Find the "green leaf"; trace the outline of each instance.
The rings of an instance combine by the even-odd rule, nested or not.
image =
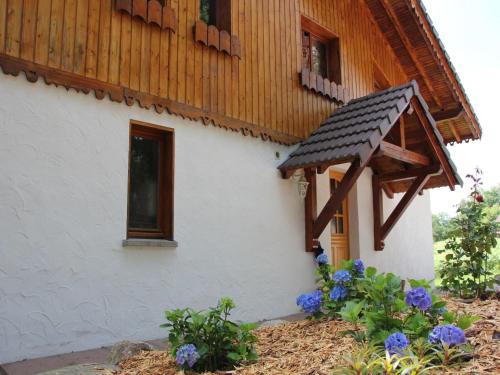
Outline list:
[[[365,273],[366,277],[371,278],[377,273],[377,269],[373,267],[367,267],[365,271]]]
[[[477,321],[480,320],[480,317],[476,316],[468,315],[461,315],[457,320],[456,325],[463,330],[465,330],[471,327],[472,324]]]

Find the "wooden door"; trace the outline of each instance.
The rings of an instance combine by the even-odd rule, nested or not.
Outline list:
[[[347,197],[342,203],[341,208],[335,212],[334,216],[330,224],[331,232],[331,254],[332,264],[337,268],[341,267],[341,262],[350,258],[349,247],[349,234],[348,211],[348,200]],[[330,171],[330,189],[332,194],[338,187],[338,186],[344,175],[342,173],[334,171]]]

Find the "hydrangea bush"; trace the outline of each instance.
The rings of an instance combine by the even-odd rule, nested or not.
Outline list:
[[[464,332],[477,318],[465,315],[460,316],[446,311],[446,302],[433,293],[427,280],[409,280],[410,287],[408,291],[404,292],[401,279],[392,273],[378,273],[374,267],[366,267],[361,260],[345,261],[340,269],[336,270],[329,264],[325,254],[320,254],[315,261],[317,265],[317,289],[309,294],[303,294],[297,298],[297,305],[312,318],[330,317],[344,320],[353,323],[355,329],[343,333],[353,335],[356,340],[370,343],[387,351],[386,363],[380,368],[393,365],[393,361],[401,361],[401,356],[406,355],[409,362],[421,366],[423,362],[433,365],[437,362],[447,365],[451,358],[460,358],[464,352],[461,347],[466,343]],[[450,355],[450,350],[458,351],[458,354]]]
[[[256,360],[257,356],[255,348],[256,337],[250,332],[257,326],[253,324],[237,324],[229,320],[230,312],[235,306],[232,300],[228,298],[222,298],[216,307],[205,311],[198,312],[191,309],[179,309],[165,312],[167,322],[161,326],[170,330],[168,338],[171,348],[172,354],[175,358],[178,365],[184,369],[190,369],[201,372],[205,371],[230,370],[241,363]]]

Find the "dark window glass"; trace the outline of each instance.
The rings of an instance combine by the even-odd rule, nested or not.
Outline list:
[[[132,124],[130,139],[128,210],[128,238],[154,238],[173,239],[173,131],[154,128],[146,125]]]
[[[160,143],[158,140],[145,138],[146,137],[133,136],[131,141],[130,180],[130,208],[129,227],[133,229],[154,229],[159,230],[159,163]]]
[[[312,71],[322,77],[328,77],[327,64],[327,46],[323,43],[318,40],[313,40],[311,44],[311,71]]]
[[[220,31],[224,30],[231,33],[231,0],[200,0],[200,19],[209,25],[213,25],[217,27]]]

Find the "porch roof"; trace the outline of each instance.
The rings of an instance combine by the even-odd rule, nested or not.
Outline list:
[[[408,148],[416,151],[429,155],[430,164],[439,164],[443,167],[444,175],[436,175],[427,183],[426,188],[440,186],[453,186],[462,183],[461,179],[444,143],[443,139],[415,81],[395,87],[350,101],[347,105],[336,111],[326,120],[305,140],[299,146],[279,168],[284,175],[298,169],[307,168],[325,168],[331,165],[357,160],[362,164],[370,162],[370,166],[378,173],[394,173],[408,170],[407,165],[400,161],[371,161],[378,149],[380,153],[383,146],[394,146],[384,141],[398,120],[406,113],[413,113],[412,103],[418,106],[425,119],[415,117],[412,132],[407,137]],[[416,123],[425,120],[431,132],[426,134],[422,130],[422,126]],[[408,186],[402,181],[393,191],[406,191]],[[427,145],[432,143],[436,146],[434,150]]]

